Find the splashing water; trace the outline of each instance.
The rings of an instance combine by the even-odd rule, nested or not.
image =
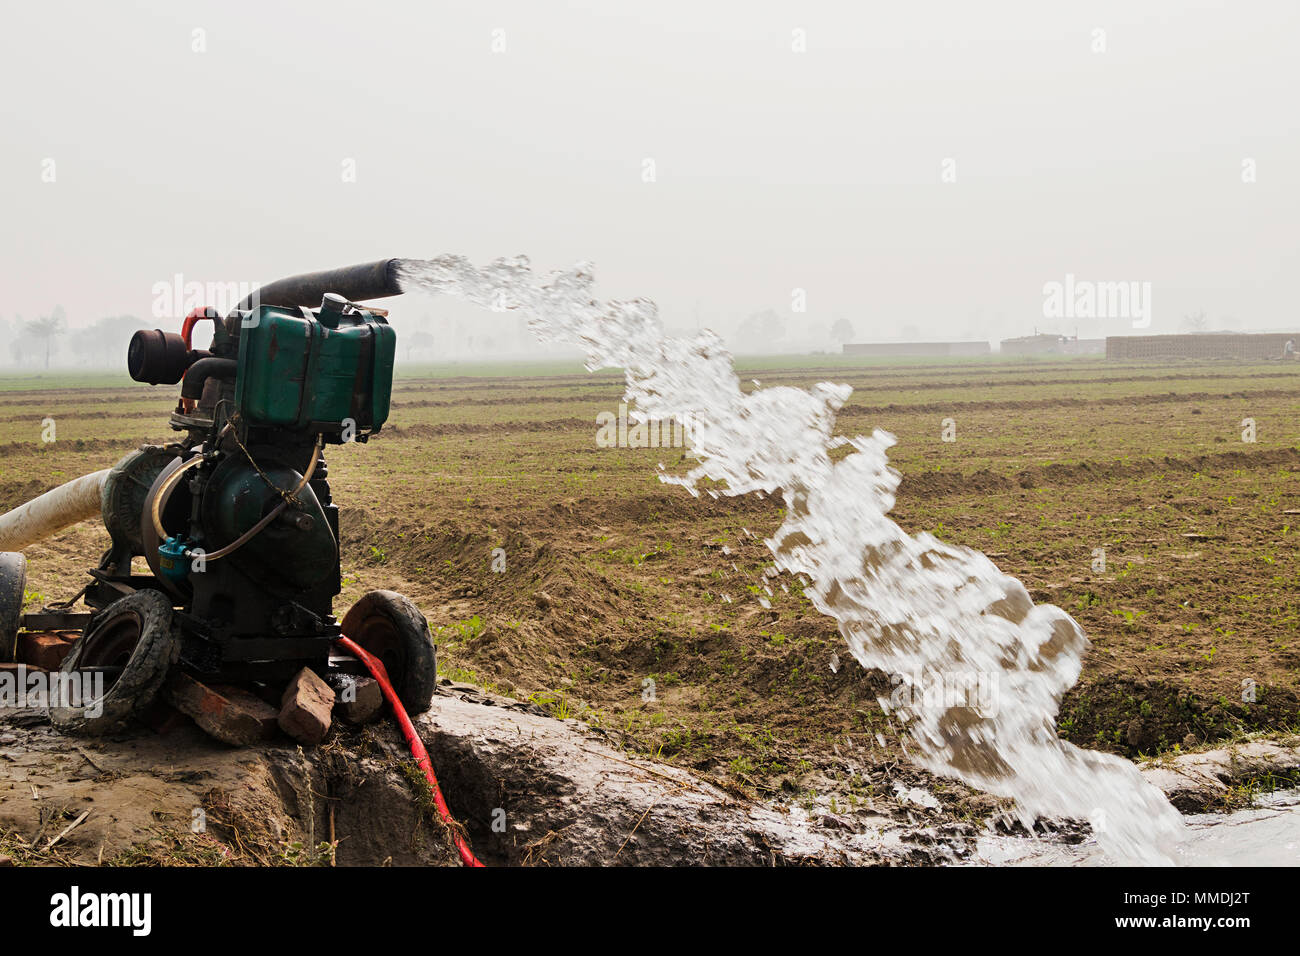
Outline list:
[[[887,463],[894,436],[880,430],[850,439],[832,437],[836,414],[851,393],[849,386],[824,383],[809,388],[767,387],[744,393],[722,341],[710,331],[689,339],[665,338],[652,300],[600,302],[592,294],[593,273],[586,262],[538,280],[525,257],[501,258],[481,270],[459,256],[401,261],[404,290],[454,295],[492,310],[519,309],[540,341],[579,347],[588,355],[587,369],[622,368],[626,376],[626,399],[642,418],[688,422],[695,465],[685,476],[661,475],[698,496],[701,481],[725,483],[723,494],[768,493],[783,495],[787,518],[767,543],[780,569],[810,579],[805,591],[817,609],[835,619],[854,656],[864,666],[898,676],[903,691],[943,684],[949,693],[906,693],[894,705],[916,747],[909,757],[920,766],[1013,801],[1026,827],[1038,816],[1088,819],[1103,849],[1125,863],[1167,863],[1184,830],[1181,816],[1128,760],[1079,748],[1056,737],[1055,719],[1063,693],[1077,680],[1088,641],[1078,623],[1055,605],[1035,605],[1024,586],[975,549],[947,545],[928,533],[910,535],[888,517],[901,476]],[[950,690],[980,685],[978,702]]]

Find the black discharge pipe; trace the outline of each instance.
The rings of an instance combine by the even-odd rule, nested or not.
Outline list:
[[[335,293],[352,302],[357,302],[399,295],[402,291],[398,276],[398,265],[401,259],[391,258],[369,263],[298,275],[274,281],[261,287],[238,304],[237,309],[247,310],[259,305],[295,307],[299,306],[318,307],[325,293]]]

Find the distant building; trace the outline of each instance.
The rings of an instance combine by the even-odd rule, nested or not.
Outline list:
[[[848,355],[879,357],[924,357],[947,356],[973,356],[990,354],[991,350],[988,341],[957,341],[953,342],[896,342],[874,343],[846,343],[843,347],[843,354]]]
[[[1102,354],[1105,350],[1105,339],[1081,339],[1075,336],[1041,333],[1032,335],[1001,340],[1000,350],[1003,355],[1031,355],[1054,354],[1066,355],[1089,354]]]
[[[1040,334],[1005,339],[1000,342],[1000,350],[1002,354],[1011,355],[1052,354],[1064,354],[1072,350],[1073,338],[1057,334]]]
[[[1300,343],[1300,333],[1207,333],[1131,336],[1111,336],[1106,338],[1106,356],[1108,360],[1169,359],[1228,359],[1240,361],[1253,361],[1284,358],[1287,342]]]

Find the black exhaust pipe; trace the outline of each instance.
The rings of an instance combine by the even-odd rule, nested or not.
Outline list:
[[[400,259],[392,258],[369,263],[298,275],[274,281],[263,286],[240,302],[237,309],[247,310],[259,305],[290,307],[306,306],[318,308],[325,293],[337,293],[353,303],[402,294],[397,272]]]

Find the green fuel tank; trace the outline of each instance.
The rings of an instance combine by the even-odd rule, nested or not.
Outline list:
[[[287,428],[307,432],[335,433],[345,431],[349,422],[355,430],[378,431],[389,415],[397,336],[384,318],[330,294],[318,310],[265,305],[248,313],[241,323],[235,401],[239,414],[249,425]]]

